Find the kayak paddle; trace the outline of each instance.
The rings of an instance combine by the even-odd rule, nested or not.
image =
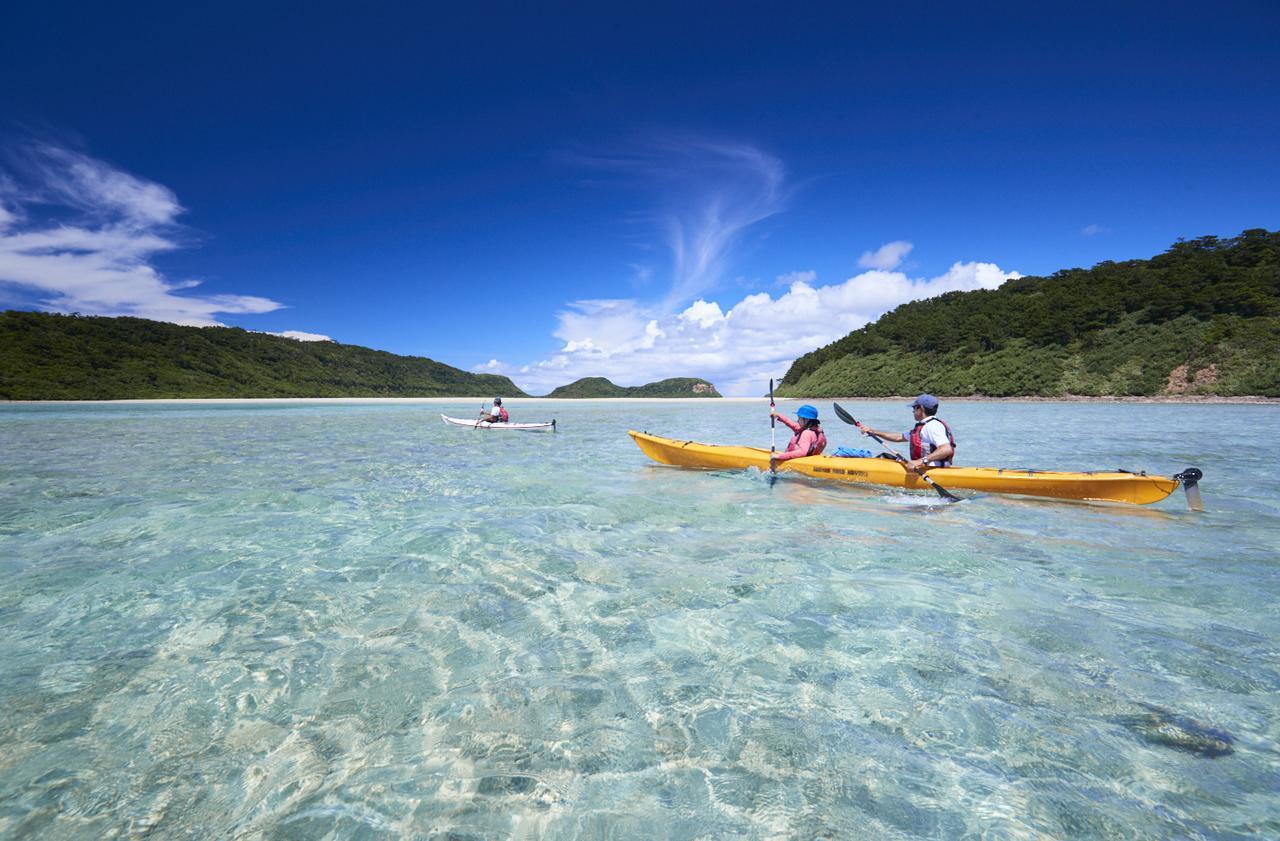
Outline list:
[[[770,484],[776,481],[776,418],[773,414],[775,410],[774,393],[774,380],[771,378],[769,382],[769,393],[771,413],[771,429]]]
[[[925,471],[917,471],[917,474],[933,487],[938,494],[949,502],[958,502],[960,499],[938,484]],[[873,439],[888,453],[892,455],[896,460],[905,465],[908,461],[901,454],[888,447],[882,439],[874,434],[866,433]],[[840,419],[849,424],[862,428],[856,419],[836,403],[832,402],[835,412]]]

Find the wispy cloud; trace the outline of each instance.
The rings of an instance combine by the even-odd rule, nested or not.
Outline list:
[[[605,376],[622,385],[635,385],[673,376],[700,376],[713,381],[725,395],[759,395],[768,379],[781,377],[795,357],[840,338],[903,303],[955,291],[996,288],[1007,279],[1022,276],[986,262],[957,262],[944,274],[930,278],[912,278],[898,271],[871,270],[830,285],[814,285],[812,273],[792,273],[789,289],[776,298],[764,292],[746,296],[726,310],[717,302],[700,297],[680,311],[671,312],[633,300],[577,301],[561,313],[556,337],[565,342],[560,351],[547,359],[518,368],[485,366],[511,376],[520,387],[538,395],[584,376]]]
[[[175,220],[184,211],[173,192],[162,185],[136,177],[82,153],[48,143],[32,142],[5,150],[5,168],[0,170],[0,284],[9,284],[28,305],[51,311],[113,316],[128,315],[197,326],[219,325],[216,315],[263,313],[281,308],[281,303],[259,296],[178,294],[199,286],[200,280],[169,281],[152,264],[156,256],[181,247],[182,230]]]
[[[1110,233],[1111,229],[1095,223],[1094,224],[1090,224],[1081,229],[1080,232],[1083,236],[1091,237]]]
[[[749,144],[724,142],[688,135],[666,135],[613,153],[579,151],[567,156],[568,162],[620,180],[648,193],[655,205],[648,215],[669,248],[672,262],[670,287],[656,306],[670,311],[715,289],[726,273],[731,254],[747,228],[783,210],[788,197],[785,168],[778,159]],[[652,276],[648,266],[637,274],[647,282]]]
[[[906,241],[899,240],[884,244],[874,252],[868,251],[863,253],[858,261],[858,266],[864,268],[890,270],[897,268],[913,248],[913,244]]]

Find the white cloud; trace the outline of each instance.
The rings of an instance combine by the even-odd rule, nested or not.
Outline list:
[[[32,148],[27,157],[44,193],[44,201],[50,204],[59,204],[104,217],[117,216],[133,226],[141,227],[170,224],[183,210],[173,193],[167,188],[156,183],[144,181],[77,152],[53,146],[45,145]]]
[[[913,248],[913,244],[906,241],[899,240],[884,244],[874,252],[864,252],[858,260],[858,266],[864,268],[890,270],[897,268]]]
[[[1080,230],[1080,233],[1085,236],[1090,237],[1110,233],[1110,229],[1101,225],[1094,223],[1086,226]]]
[[[770,378],[780,378],[797,356],[834,341],[903,303],[955,291],[996,288],[1007,279],[1022,276],[986,262],[956,263],[944,274],[931,278],[911,278],[903,273],[879,270],[863,272],[840,283],[821,286],[805,280],[793,279],[787,292],[776,298],[764,292],[746,296],[726,311],[717,302],[700,298],[674,314],[630,300],[578,301],[562,312],[556,336],[566,343],[553,357],[518,368],[502,369],[523,389],[539,395],[584,376],[604,376],[621,385],[635,385],[675,376],[698,376],[710,380],[726,395],[762,395]]]
[[[726,317],[717,303],[709,302],[699,299],[678,315],[678,319],[695,324],[704,329],[709,328],[724,321]]]
[[[264,297],[227,294],[176,294],[199,286],[199,280],[169,281],[152,265],[156,256],[181,247],[176,219],[183,209],[172,192],[162,185],[140,179],[80,153],[47,144],[34,143],[8,151],[13,173],[0,173],[0,284],[9,284],[26,298],[26,304],[50,311],[115,316],[127,315],[196,326],[219,326],[218,314],[260,314],[281,308],[282,304]]]
[[[294,330],[277,333],[270,333],[268,334],[292,339],[304,342],[334,342],[332,338],[326,335]]]

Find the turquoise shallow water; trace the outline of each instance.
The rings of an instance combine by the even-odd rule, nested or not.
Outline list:
[[[492,433],[445,427],[439,412],[469,416],[474,404],[0,406],[0,837],[9,838],[1223,838],[1280,837],[1280,506],[1275,465],[1249,458],[1248,447],[1280,438],[1280,409],[1270,406],[944,404],[966,464],[1073,469],[1205,470],[1205,514],[1188,513],[1180,495],[1144,509],[982,497],[944,508],[931,497],[782,479],[772,488],[755,472],[701,473],[652,465],[624,434],[629,427],[712,442],[769,445],[765,406],[739,403],[511,403],[516,420],[558,418],[560,434]],[[905,406],[845,403],[876,426],[906,426]],[[833,447],[866,442],[829,422]]]

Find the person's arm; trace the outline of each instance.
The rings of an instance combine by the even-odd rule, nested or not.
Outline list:
[[[858,427],[861,431],[863,435],[875,435],[886,441],[901,443],[906,441],[907,437],[901,433],[881,431],[871,428],[863,424],[858,424]]]
[[[779,462],[807,456],[811,448],[816,444],[817,434],[812,429],[808,429],[800,434],[796,448],[787,452],[775,454],[774,459]]]
[[[794,432],[798,432],[800,429],[799,423],[791,420],[786,416],[773,411],[771,412],[771,416],[776,418],[789,428]]]

